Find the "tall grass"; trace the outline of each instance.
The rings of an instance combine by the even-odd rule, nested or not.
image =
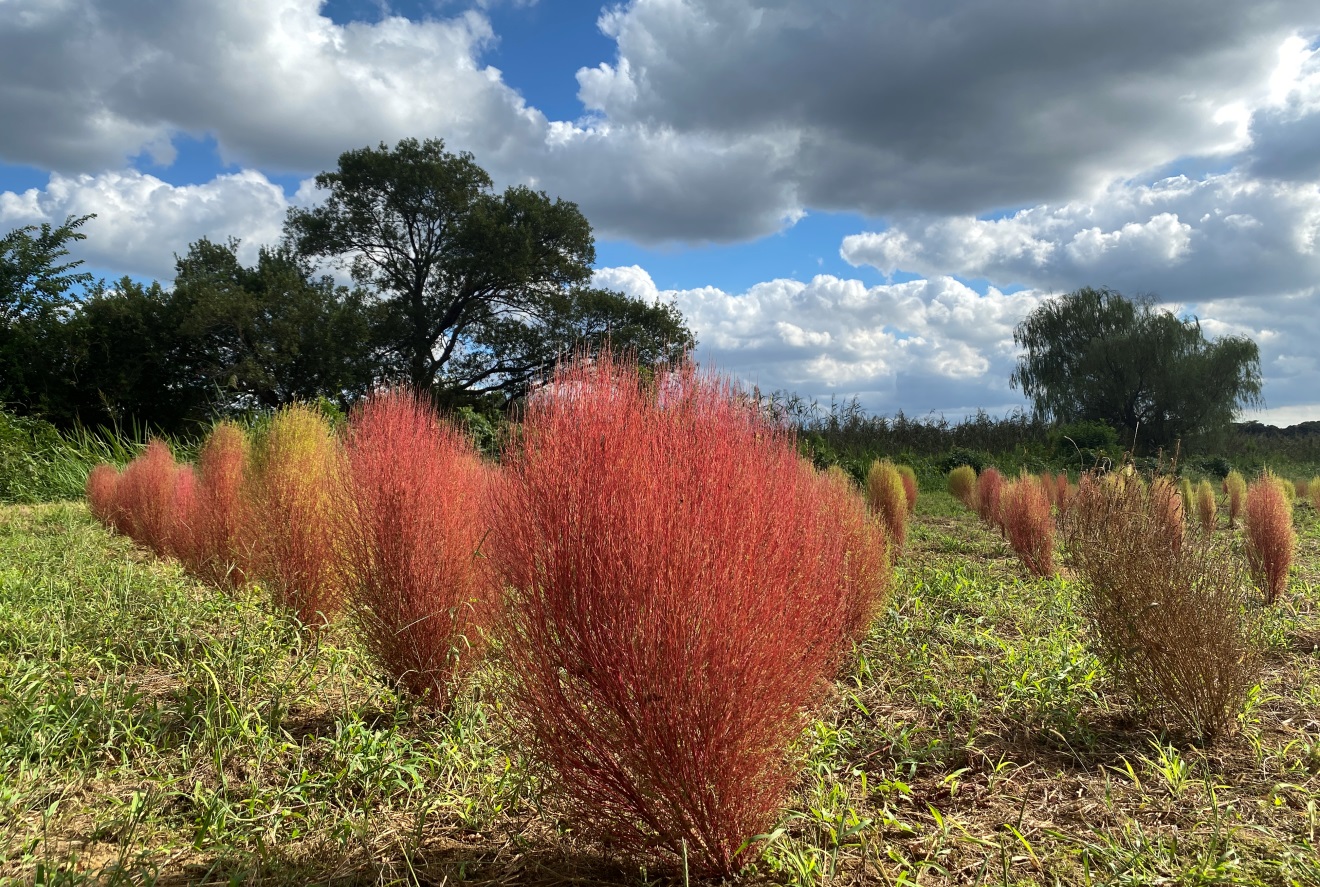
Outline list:
[[[1223,482],[1223,490],[1228,500],[1229,522],[1229,529],[1234,528],[1241,513],[1247,490],[1247,484],[1241,473],[1235,470],[1228,473]]]
[[[606,359],[559,369],[550,384],[530,400],[518,448],[506,454],[507,484],[497,489],[498,514],[492,549],[510,594],[504,646],[506,694],[521,745],[554,776],[548,781],[580,830],[627,852],[665,850],[701,873],[730,876],[757,853],[758,839],[774,825],[798,769],[791,750],[804,725],[804,713],[840,664],[856,614],[872,611],[886,587],[885,541],[854,496],[846,528],[837,511],[848,502],[839,483],[803,467],[791,436],[738,398],[728,383],[701,376],[689,366],[646,384],[635,366]]]
[[[1215,529],[1217,513],[1217,504],[1213,488],[1209,481],[1202,479],[1198,485],[1195,493],[1196,511],[1202,531],[1208,533]]]

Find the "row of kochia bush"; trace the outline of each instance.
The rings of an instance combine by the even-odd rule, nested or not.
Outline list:
[[[1067,474],[1021,475],[1010,482],[993,466],[978,474],[969,466],[960,466],[949,473],[948,490],[988,525],[999,530],[1025,564],[1035,575],[1046,576],[1055,573],[1055,530],[1059,527],[1066,529],[1068,517],[1076,504],[1089,502],[1090,485],[1133,486],[1145,494],[1150,506],[1161,514],[1170,538],[1182,539],[1192,523],[1202,535],[1215,532],[1220,509],[1213,486],[1205,479],[1194,487],[1186,477],[1179,482],[1168,476],[1157,476],[1149,483],[1130,470],[1082,475],[1078,484],[1070,483]],[[1320,477],[1297,483],[1265,471],[1249,485],[1239,472],[1231,471],[1222,484],[1228,511],[1228,529],[1234,528],[1240,516],[1243,523],[1243,550],[1268,603],[1284,591],[1296,544],[1291,505],[1300,499],[1320,511]]]
[[[311,628],[346,616],[378,663],[407,690],[434,705],[448,705],[491,642],[502,651],[501,690],[514,738],[549,774],[577,829],[636,853],[669,850],[714,875],[738,871],[778,817],[796,772],[791,752],[808,712],[871,622],[886,593],[890,572],[884,519],[872,515],[845,476],[818,472],[797,455],[791,433],[760,416],[728,383],[684,367],[647,382],[635,366],[606,359],[564,368],[529,401],[523,421],[497,468],[481,460],[467,439],[412,395],[396,391],[372,396],[353,410],[341,436],[309,407],[287,407],[250,438],[232,423],[216,426],[193,465],[177,465],[165,444],[154,442],[121,472],[101,465],[87,478],[88,501],[97,518],[220,585],[256,582]]]
[[[1231,530],[1241,515],[1243,528],[1240,543],[1232,533],[1216,533],[1218,505],[1213,487],[1205,480],[1195,487],[1166,475],[1146,480],[1131,470],[1086,473],[1073,485],[1065,474],[1023,475],[1009,482],[992,466],[979,473],[964,465],[950,473],[949,490],[991,526],[999,530],[1031,572],[1044,577],[1055,573],[1055,533],[1061,532],[1067,562],[1078,581],[1079,605],[1090,626],[1092,644],[1118,683],[1136,703],[1207,738],[1233,731],[1243,701],[1260,679],[1262,642],[1261,596],[1268,605],[1284,592],[1296,544],[1292,506],[1299,486],[1266,472],[1250,484],[1233,471],[1223,483]],[[1319,477],[1301,488],[1320,510]]]

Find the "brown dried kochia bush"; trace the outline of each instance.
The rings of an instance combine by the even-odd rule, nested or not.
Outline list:
[[[1088,621],[1097,652],[1123,690],[1153,718],[1161,719],[1164,726],[1182,725],[1208,741],[1234,732],[1245,695],[1258,683],[1262,661],[1259,613],[1249,606],[1250,588],[1245,565],[1225,540],[1204,533],[1186,534],[1177,545],[1170,545],[1168,496],[1179,494],[1167,484],[1105,483],[1090,475],[1084,479],[1064,524],[1069,564],[1078,576],[1079,605]]]

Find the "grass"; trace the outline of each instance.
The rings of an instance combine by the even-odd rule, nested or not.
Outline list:
[[[383,684],[346,631],[336,626],[312,640],[263,606],[258,589],[231,596],[198,583],[98,527],[80,504],[0,508],[0,881],[49,884],[316,883],[678,883],[682,872],[618,868],[543,802],[538,780],[506,745],[491,673],[481,674],[450,716],[417,708]],[[794,884],[1161,884],[1320,885],[1320,525],[1310,507],[1297,506],[1299,548],[1288,591],[1270,614],[1266,680],[1252,696],[1238,736],[1206,747],[1152,730],[1117,696],[1087,648],[1070,578],[1031,579],[1003,541],[944,493],[924,491],[886,609],[800,742],[804,765],[787,812],[746,881]]]

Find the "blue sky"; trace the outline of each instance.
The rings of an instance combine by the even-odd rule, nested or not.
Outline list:
[[[1082,7],[1037,0],[964,3],[952,10],[917,0],[840,0],[826,8],[806,0],[635,0],[612,6],[573,0],[375,0],[188,0],[155,9],[110,0],[4,0],[0,31],[0,229],[95,211],[81,255],[98,275],[170,279],[173,256],[199,237],[240,237],[249,251],[276,238],[287,206],[316,199],[308,180],[347,149],[413,135],[471,151],[501,186],[523,182],[579,203],[596,229],[599,283],[679,304],[703,343],[698,357],[740,377],[822,398],[856,395],[877,412],[1002,412],[1022,402],[1006,383],[1014,361],[1012,327],[1046,297],[1088,284],[1155,294],[1173,309],[1199,316],[1210,335],[1249,335],[1261,345],[1268,421],[1320,419],[1315,385],[1320,319],[1320,13],[1311,2],[1098,0]]]

